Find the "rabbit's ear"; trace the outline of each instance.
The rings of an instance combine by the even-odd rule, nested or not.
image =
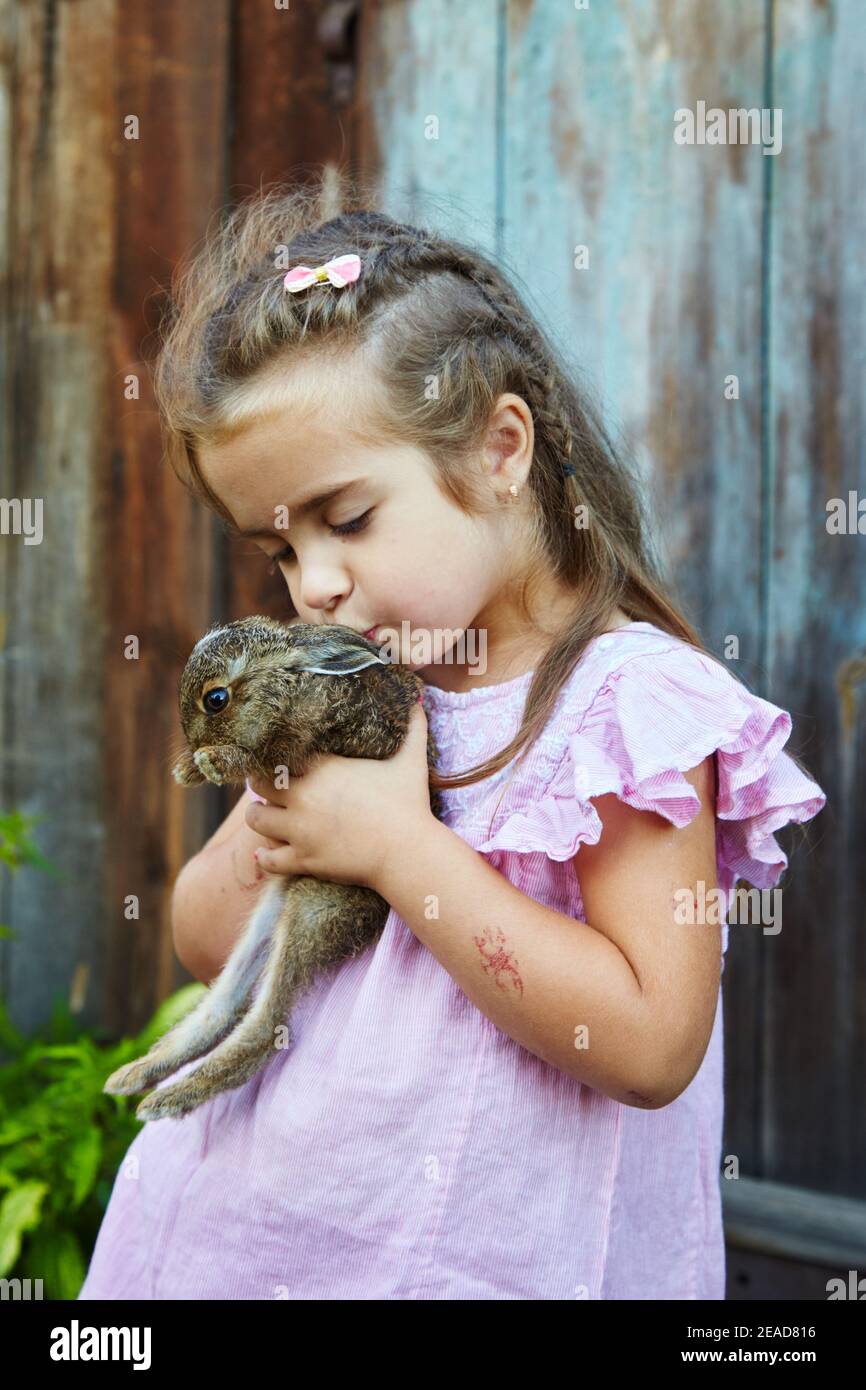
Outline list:
[[[332,655],[324,655],[318,665],[296,668],[302,671],[326,675],[343,675],[356,673],[374,664],[390,664],[385,658],[376,654],[362,654],[357,651],[350,650]]]
[[[197,767],[188,748],[183,753],[172,770],[174,778],[180,785],[199,785],[206,780]]]

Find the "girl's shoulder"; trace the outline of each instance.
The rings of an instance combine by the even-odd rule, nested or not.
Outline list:
[[[759,713],[777,730],[791,731],[790,713],[752,693],[723,661],[648,622],[636,622],[595,637],[563,687],[555,714],[563,729],[616,745],[637,730],[644,750],[658,743],[660,753],[670,739],[693,747],[712,740],[711,727],[721,733],[733,723]],[[696,732],[705,729],[702,739]]]
[[[593,638],[561,689],[550,723],[551,731],[565,753],[568,739],[579,735],[620,762],[626,760],[632,770],[665,760],[678,749],[695,757],[689,768],[720,747],[724,735],[734,726],[739,728],[751,720],[752,733],[761,722],[780,747],[792,732],[789,712],[753,694],[720,660],[648,622],[634,622]]]
[[[594,638],[563,687],[534,759],[531,753],[501,801],[489,834],[475,846],[480,850],[542,851],[557,862],[573,857],[582,843],[598,843],[602,825],[591,800],[612,792],[636,809],[656,812],[678,828],[688,824],[700,811],[700,798],[683,774],[715,754],[721,858],[733,872],[761,888],[775,885],[788,861],[771,832],[790,822],[812,819],[827,802],[823,791],[783,750],[793,730],[790,712],[754,694],[718,660],[648,623],[634,623]]]
[[[676,636],[667,633],[652,623],[643,621],[630,623],[594,638],[564,685],[558,707],[560,715],[567,720],[585,716],[593,707],[603,703],[608,691],[624,679],[628,688],[649,672],[679,671],[681,679],[688,678],[688,687],[700,686],[704,677],[733,680],[732,676],[712,658]]]

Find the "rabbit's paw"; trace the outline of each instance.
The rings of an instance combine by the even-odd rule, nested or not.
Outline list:
[[[228,765],[226,755],[228,751],[217,746],[210,746],[198,749],[192,757],[197,768],[207,781],[218,785],[222,784],[232,776],[232,770]]]
[[[195,785],[202,784],[205,780],[202,773],[198,769],[189,750],[185,749],[172,769],[174,780],[181,785]]]
[[[193,761],[200,774],[210,782],[220,785],[243,780],[252,771],[249,751],[229,743],[220,745],[208,745],[197,750],[193,756]]]
[[[212,1093],[200,1084],[195,1084],[193,1073],[190,1077],[155,1091],[139,1104],[136,1110],[136,1118],[143,1121],[160,1119],[165,1117],[180,1118],[212,1098]]]
[[[154,1059],[147,1055],[119,1068],[108,1077],[103,1087],[103,1092],[108,1094],[123,1095],[132,1094],[148,1089],[154,1082],[152,1067]]]

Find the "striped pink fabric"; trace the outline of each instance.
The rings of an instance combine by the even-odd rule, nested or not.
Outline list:
[[[293,1016],[296,1044],[240,1089],[226,1094],[182,1119],[151,1122],[136,1136],[118,1174],[80,1299],[722,1299],[726,1283],[720,1192],[723,1093],[722,984],[712,1037],[698,1074],[676,1101],[655,1112],[624,1106],[542,1062],[492,1024],[392,910],[379,943],[317,981]],[[759,888],[776,884],[787,862],[772,832],[816,815],[827,799],[782,750],[792,728],[789,713],[749,693],[719,665],[644,621],[595,638],[563,690],[544,734],[523,766],[446,794],[447,822],[526,894],[560,912],[583,918],[580,885],[569,860],[602,831],[592,798],[610,791],[683,827],[698,812],[697,796],[681,774],[715,751],[718,771],[717,860],[720,885],[729,892],[740,875]],[[465,769],[501,748],[517,732],[531,672],[503,684],[457,693],[426,687],[425,705],[447,772]]]

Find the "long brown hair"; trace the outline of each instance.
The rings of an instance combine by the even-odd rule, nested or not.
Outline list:
[[[715,660],[678,607],[649,547],[650,526],[638,479],[614,448],[595,404],[571,379],[560,357],[508,279],[488,257],[465,245],[367,209],[357,186],[330,168],[319,188],[271,185],[218,215],[193,257],[176,271],[153,378],[168,459],[181,481],[230,525],[233,520],[208,487],[197,463],[196,446],[228,438],[249,421],[249,385],[284,380],[296,353],[361,350],[384,385],[369,435],[411,444],[427,452],[435,465],[441,485],[460,510],[473,515],[483,506],[466,461],[480,445],[494,405],[503,392],[520,394],[533,413],[535,446],[528,482],[529,565],[518,590],[521,607],[531,621],[527,599],[534,577],[555,576],[574,592],[573,612],[534,671],[518,733],[498,754],[464,773],[430,778],[439,788],[470,786],[526,754],[545,726],[561,689],[591,640],[605,629],[616,606],[632,621],[647,621]],[[336,292],[287,294],[279,271],[300,264],[316,266],[350,251],[362,257],[360,279]],[[575,525],[578,507],[586,508],[587,526]]]

